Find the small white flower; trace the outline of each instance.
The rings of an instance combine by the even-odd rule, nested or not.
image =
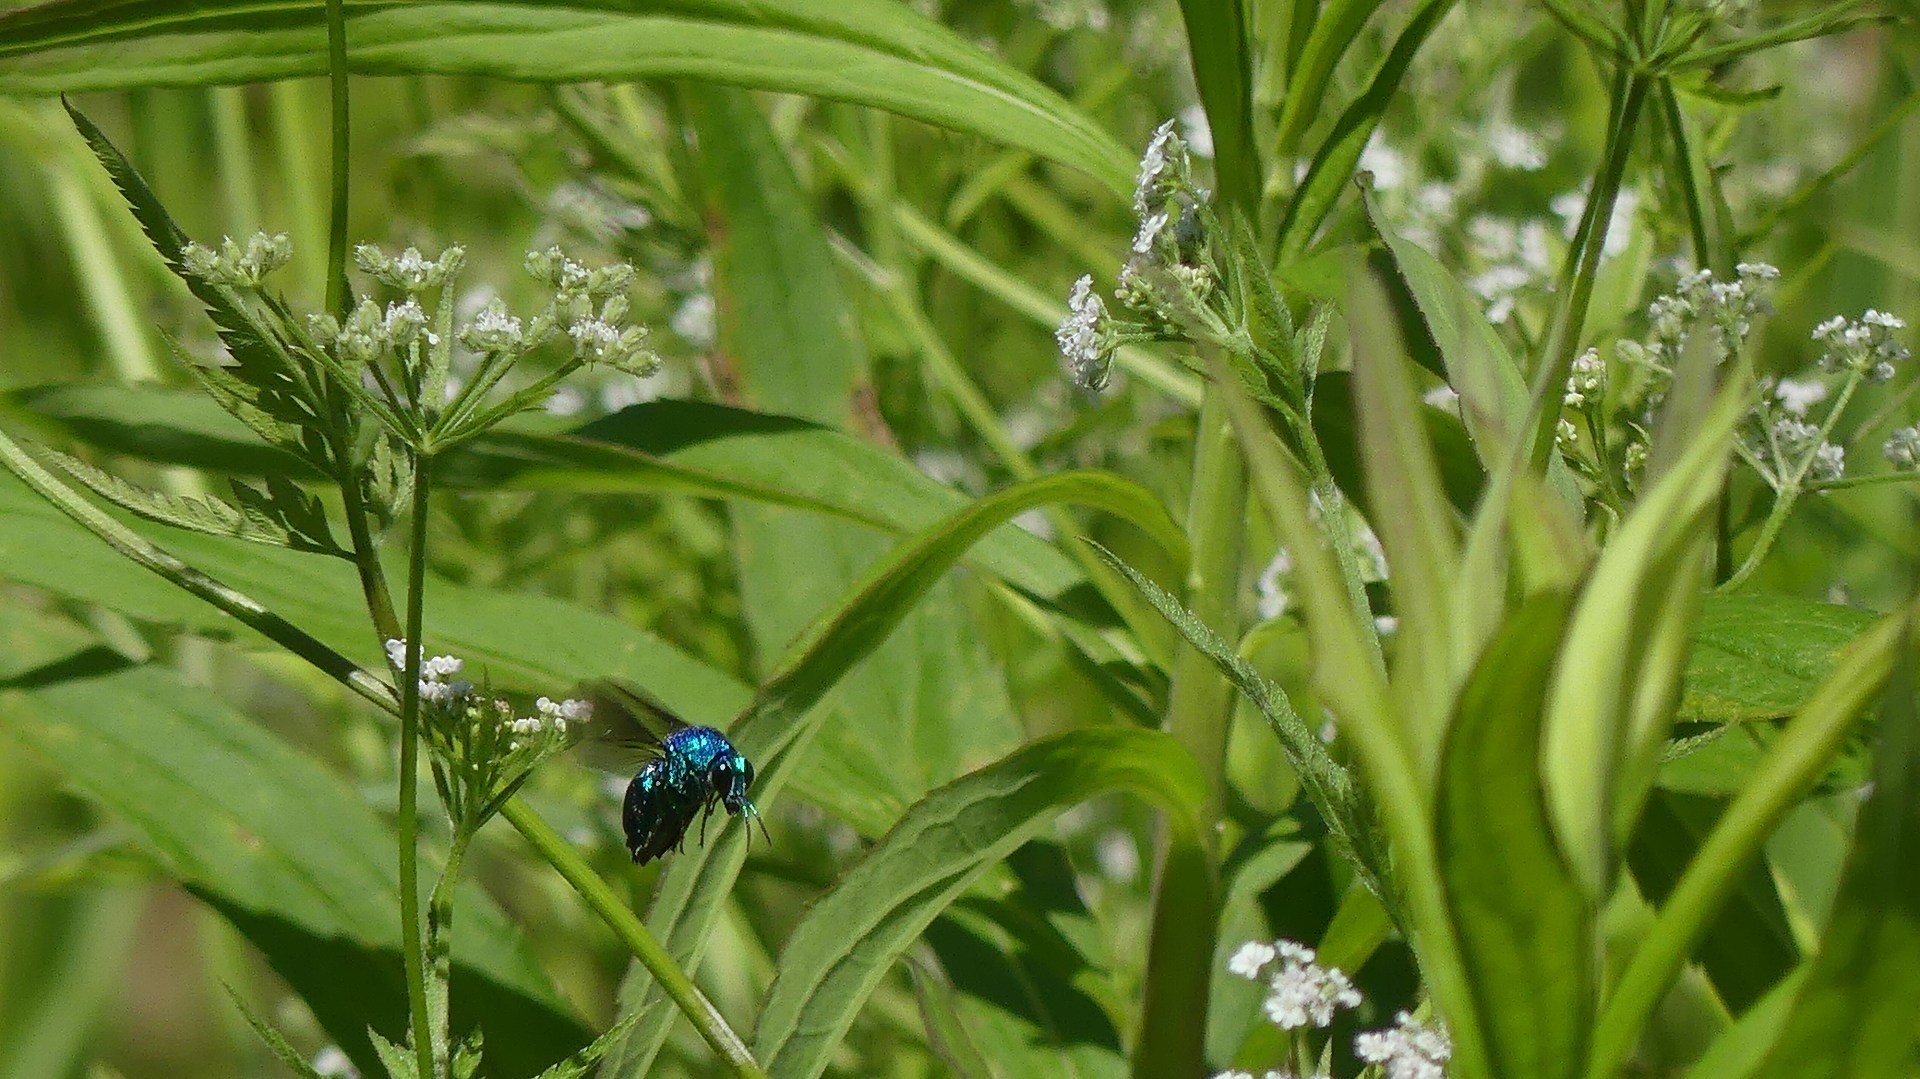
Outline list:
[[[1797,417],[1804,417],[1810,407],[1826,399],[1828,395],[1828,388],[1824,383],[1814,380],[1799,380],[1782,378],[1775,388],[1774,394],[1783,410]]]
[[[1177,121],[1170,118],[1155,129],[1143,154],[1136,184],[1134,204],[1137,214],[1144,216],[1157,200],[1162,178],[1170,163],[1178,165],[1178,158],[1185,153],[1184,145],[1175,130]]]
[[[1844,447],[1823,441],[1814,452],[1809,471],[1813,479],[1820,480],[1837,480],[1844,474],[1845,460]]]
[[[1920,471],[1920,425],[1899,428],[1892,432],[1883,445],[1883,455],[1895,469],[1903,471]]]
[[[1421,1024],[1405,1011],[1396,1014],[1394,1028],[1362,1033],[1356,1036],[1354,1046],[1356,1057],[1364,1063],[1382,1065],[1386,1079],[1444,1079],[1446,1064],[1451,1056],[1451,1044],[1443,1028]]]
[[[1268,1018],[1283,1029],[1292,1030],[1310,1026],[1323,1029],[1331,1024],[1336,1010],[1358,1007],[1362,998],[1345,974],[1336,968],[1322,967],[1315,963],[1313,950],[1296,942],[1281,940],[1274,942],[1274,950],[1282,966],[1268,977],[1269,994],[1262,1007]]]
[[[1277,953],[1273,945],[1264,942],[1252,941],[1242,945],[1229,960],[1227,966],[1230,972],[1244,978],[1257,979],[1264,967],[1276,958]]]
[[[1486,145],[1496,161],[1506,168],[1524,171],[1536,171],[1544,167],[1547,159],[1544,145],[1539,137],[1510,123],[1504,121],[1493,124],[1486,135]]]
[[[1093,291],[1091,275],[1084,275],[1074,283],[1068,299],[1069,312],[1056,331],[1056,339],[1071,378],[1077,384],[1096,391],[1107,383],[1111,350],[1106,333],[1107,311],[1103,300]]]
[[[1146,255],[1152,251],[1159,236],[1169,222],[1169,216],[1165,211],[1148,215],[1141,223],[1132,244],[1132,250],[1135,254]]]

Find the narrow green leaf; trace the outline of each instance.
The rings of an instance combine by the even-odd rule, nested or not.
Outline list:
[[[4,396],[39,422],[50,421],[71,437],[102,449],[159,463],[183,465],[232,475],[279,475],[305,479],[321,478],[303,459],[261,439],[203,392],[167,389],[151,384],[62,383],[14,390]]]
[[[744,714],[728,730],[733,743],[760,765],[755,798],[763,804],[778,795],[817,732],[825,712],[814,707],[899,624],[926,593],[975,543],[1018,514],[1055,501],[1099,505],[1128,482],[1101,472],[1068,472],[1032,480],[975,503],[900,546],[837,606],[794,642]],[[709,935],[745,859],[745,835],[729,821],[707,845],[675,857],[661,877],[648,918],[649,926],[686,970],[696,969]],[[616,1075],[643,1075],[674,1016],[652,979],[636,974],[622,986],[622,1009],[644,1011],[625,1051],[611,1055],[607,1067]]]
[[[1117,195],[1129,190],[1133,156],[1060,95],[904,5],[876,0],[806,0],[770,6],[743,0],[682,0],[664,11],[632,12],[611,3],[566,7],[542,3],[416,3],[393,7],[350,8],[346,22],[351,70],[359,75],[464,74],[547,82],[625,82],[659,78],[692,78],[864,104],[1005,143],[1087,172]],[[292,2],[59,0],[0,16],[0,92],[38,94],[147,86],[231,84],[320,75],[328,69],[322,9],[317,5]]]
[[[1596,1002],[1595,905],[1584,895],[1556,843],[1543,794],[1538,763],[1543,710],[1570,604],[1564,595],[1546,594],[1531,598],[1512,613],[1480,659],[1459,697],[1441,764],[1436,833],[1447,898],[1493,1058],[1493,1076],[1515,1079],[1567,1079],[1578,1074]]]
[[[77,787],[116,812],[169,871],[249,937],[365,1072],[378,1067],[365,1034],[368,1024],[396,1035],[404,1028],[405,1010],[399,963],[398,879],[393,837],[361,800],[317,764],[166,671],[138,668],[0,696],[0,724],[54,764]],[[496,1062],[498,1073],[526,1076],[580,1046],[587,1038],[544,976],[518,931],[483,892],[464,890],[453,944],[456,994],[467,1010],[457,1023],[512,1026],[521,1036]]]
[[[755,1037],[755,1052],[774,1075],[812,1079],[825,1069],[828,1056],[880,980],[934,917],[990,865],[1007,855],[1063,809],[1101,793],[1121,791],[1143,795],[1164,807],[1174,828],[1197,829],[1197,811],[1207,798],[1205,776],[1177,742],[1160,732],[1131,729],[1078,730],[1028,745],[1008,757],[936,791],[917,803],[877,847],[812,908],[788,941]]]
[[[615,675],[637,682],[694,722],[721,724],[750,698],[750,688],[618,618],[556,599],[429,581],[429,603],[436,614],[428,645],[461,656],[504,686],[548,693],[587,679]],[[0,578],[114,609],[137,619],[224,637],[239,631],[233,619],[125,559],[8,474],[0,477]],[[165,545],[180,557],[256,599],[338,651],[378,671],[386,662],[369,628],[355,571],[339,560],[217,537],[168,531]],[[160,526],[137,526],[157,535]]]
[[[1639,800],[1650,787],[1672,718],[1671,708],[1656,706],[1677,694],[1685,648],[1700,601],[1707,522],[1722,485],[1735,425],[1744,411],[1745,395],[1737,382],[1722,390],[1710,416],[1699,426],[1672,470],[1646,493],[1602,553],[1576,603],[1552,694],[1545,737],[1544,769],[1556,831],[1587,894],[1596,901],[1609,891],[1616,848]]]
[[[995,1073],[967,1028],[959,1012],[959,997],[943,972],[929,960],[910,959],[909,964],[916,1000],[930,1049],[957,1079],[995,1079]]]
[[[1800,953],[1769,866],[1756,861],[1746,867],[1722,912],[1705,934],[1694,956],[1731,1012],[1740,1012],[1751,1006],[1800,961]],[[1656,908],[1662,904],[1724,809],[1721,800],[1663,790],[1649,800],[1629,848],[1629,866],[1645,899]]]
[[[1290,73],[1275,136],[1275,144],[1283,158],[1289,158],[1312,122],[1326,113],[1326,98],[1333,71],[1367,21],[1380,5],[1372,0],[1330,0],[1325,4],[1300,6],[1314,21]]]
[[[1221,637],[1181,605],[1176,598],[1103,547],[1098,552],[1133,584],[1163,618],[1176,628],[1192,647],[1206,656],[1234,686],[1268,720],[1316,807],[1326,819],[1335,849],[1360,872],[1367,886],[1378,894],[1383,887],[1385,865],[1346,768],[1334,760],[1317,733],[1299,717],[1285,691],[1267,680]]]
[[[1916,711],[1915,656],[1910,631],[1902,640],[1881,718],[1873,789],[1861,811],[1839,896],[1811,969],[1794,1002],[1778,1041],[1757,1074],[1766,1079],[1846,1079],[1857,1076],[1898,1074],[1909,1065],[1920,1030],[1913,1018],[1920,1013],[1920,711]]]
[[[98,496],[148,520],[193,531],[295,549],[348,557],[327,533],[325,517],[315,500],[283,481],[276,484],[282,496],[279,500],[246,485],[235,484],[240,506],[211,496],[176,495],[145,488],[69,455],[41,447],[39,454]]]
[[[1422,0],[1365,90],[1342,113],[1314,155],[1280,226],[1281,264],[1290,263],[1303,254],[1317,229],[1353,176],[1364,147],[1395,94],[1416,52],[1452,5],[1453,0]]]
[[[1258,212],[1261,178],[1258,149],[1254,142],[1252,119],[1252,66],[1244,0],[1180,0],[1193,68],[1215,148],[1215,171],[1222,203],[1251,217]]]
[[[1391,568],[1392,611],[1400,620],[1394,652],[1393,689],[1401,722],[1419,768],[1430,776],[1435,769],[1455,688],[1471,659],[1456,630],[1453,588],[1461,566],[1456,526],[1421,419],[1421,408],[1408,375],[1402,348],[1386,328],[1391,322],[1383,296],[1358,263],[1351,268],[1347,320],[1354,339],[1354,383],[1369,501],[1382,509],[1371,518]]]

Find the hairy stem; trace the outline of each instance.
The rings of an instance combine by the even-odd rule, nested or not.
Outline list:
[[[414,456],[413,505],[408,563],[405,666],[401,690],[398,814],[397,819],[403,959],[416,1058],[421,1079],[435,1078],[434,1058],[427,1002],[419,904],[417,808],[420,690],[420,672],[423,650],[424,581],[431,457]]]

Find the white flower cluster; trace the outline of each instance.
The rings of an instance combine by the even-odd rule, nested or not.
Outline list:
[[[258,288],[266,276],[290,262],[292,253],[290,240],[285,233],[271,234],[259,232],[252,235],[243,246],[230,237],[224,237],[217,252],[206,245],[190,241],[183,246],[179,255],[180,266],[188,275],[232,288]]]
[[[421,700],[445,705],[456,700],[463,700],[472,693],[474,686],[469,680],[449,680],[464,669],[464,661],[453,656],[422,657],[420,669],[419,690]],[[404,671],[407,656],[406,643],[398,639],[389,639],[385,644],[387,659],[396,672]]]
[[[409,246],[398,256],[389,256],[375,245],[362,243],[356,246],[354,253],[356,265],[374,279],[411,297],[442,285],[458,272],[464,264],[464,249],[458,245],[448,246],[437,259],[428,259],[415,247]]]
[[[1920,424],[1897,429],[1890,434],[1883,446],[1883,454],[1890,464],[1898,471],[1920,471]]]
[[[1113,345],[1109,318],[1104,301],[1094,290],[1091,275],[1084,275],[1074,283],[1068,298],[1069,313],[1056,330],[1056,338],[1069,376],[1076,385],[1096,391],[1106,386],[1110,376]]]
[[[1443,1079],[1452,1048],[1444,1029],[1424,1025],[1404,1011],[1397,1014],[1393,1028],[1362,1033],[1355,1037],[1355,1056],[1364,1063],[1382,1065],[1386,1079]]]
[[[428,344],[436,343],[436,338],[426,330],[428,318],[423,308],[413,298],[391,302],[383,307],[371,299],[364,299],[350,312],[343,326],[327,314],[309,316],[309,330],[323,346],[330,346],[343,361],[361,365],[377,362],[389,354],[402,354],[415,342],[424,338]]]
[[[1229,971],[1244,978],[1267,983],[1268,995],[1261,1008],[1269,1019],[1284,1030],[1330,1027],[1336,1010],[1356,1008],[1363,998],[1344,973],[1337,968],[1318,966],[1312,949],[1293,941],[1279,940],[1269,943],[1255,941],[1242,945],[1228,961]]]
[[[1600,403],[1604,387],[1605,366],[1596,348],[1588,348],[1572,362],[1563,402],[1566,407],[1582,407],[1590,400]]]
[[[1674,292],[1657,298],[1648,308],[1649,338],[1644,342],[1621,342],[1622,356],[1643,361],[1670,372],[1694,324],[1704,319],[1716,329],[1714,361],[1723,362],[1740,351],[1751,331],[1754,317],[1772,312],[1767,293],[1771,283],[1779,278],[1779,270],[1767,263],[1740,263],[1734,281],[1718,281],[1710,270],[1701,270],[1680,280]]]
[[[1486,267],[1468,279],[1467,286],[1488,304],[1486,317],[1495,324],[1503,324],[1511,318],[1522,291],[1530,287],[1545,288],[1550,286],[1553,270],[1546,223],[1539,219],[1516,221],[1479,213],[1467,222],[1468,243],[1472,254]]]
[[[1893,376],[1896,365],[1910,358],[1909,350],[1892,339],[1892,332],[1906,327],[1904,320],[1869,308],[1858,321],[1836,316],[1819,324],[1811,336],[1825,348],[1818,362],[1827,371],[1856,371],[1864,373],[1869,382],[1885,382]]]
[[[1258,1075],[1248,1071],[1232,1070],[1215,1074],[1214,1079],[1325,1079],[1325,1075],[1302,1076],[1298,1073],[1290,1069],[1268,1069]]]

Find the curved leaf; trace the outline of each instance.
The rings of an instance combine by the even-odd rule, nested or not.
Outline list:
[[[760,765],[755,797],[764,803],[778,795],[825,715],[814,706],[891,632],[919,600],[971,548],[1000,525],[1037,506],[1060,502],[1100,505],[1127,481],[1099,472],[1069,472],[1029,481],[977,502],[902,545],[841,603],[795,642],[749,708],[727,731],[734,744]],[[711,931],[745,859],[745,835],[728,820],[711,843],[673,858],[659,880],[647,923],[685,970],[696,969]],[[610,1059],[610,1074],[641,1075],[666,1037],[676,1014],[650,977],[638,977],[623,987],[622,1006],[643,1012],[626,1052]]]
[[[644,15],[625,4],[462,3],[351,4],[348,11],[349,64],[356,75],[471,74],[546,82],[618,81],[686,77],[870,105],[1019,147],[1086,172],[1117,194],[1128,191],[1133,158],[1114,139],[1057,94],[911,9],[885,0],[794,0],[775,5],[743,0],[680,0],[647,5]],[[42,94],[147,86],[230,84],[326,74],[327,67],[322,5],[280,0],[58,0],[0,16],[0,92]]]
[[[590,678],[617,675],[636,681],[693,722],[719,723],[749,700],[750,688],[618,618],[557,599],[430,581],[428,603],[435,620],[428,644],[461,655],[502,685],[548,692]],[[0,578],[104,606],[138,619],[226,637],[240,629],[232,618],[130,562],[8,475],[0,475]],[[386,663],[367,621],[355,570],[339,560],[218,537],[168,530],[163,538],[169,551],[255,599],[333,648],[375,670]],[[140,522],[129,526],[149,536],[161,535],[162,527]]]
[[[1486,1030],[1496,1076],[1545,1079],[1578,1076],[1595,1002],[1594,913],[1556,845],[1537,768],[1545,697],[1566,622],[1567,597],[1547,592],[1516,609],[1485,651],[1460,696],[1442,755],[1436,827],[1439,862],[1452,919]]]
[[[1096,729],[1071,732],[1028,745],[1008,757],[936,791],[917,803],[880,844],[810,911],[789,940],[755,1037],[755,1054],[773,1074],[794,1079],[812,1079],[825,1069],[828,1057],[870,993],[921,931],[986,868],[1009,854],[1061,810],[1099,794],[1117,790],[1139,793],[1163,805],[1177,828],[1198,829],[1197,813],[1206,796],[1206,777],[1177,741],[1162,732],[1134,729]]]
[[[368,807],[325,769],[200,690],[157,668],[135,668],[99,677],[61,682],[3,698],[0,724],[51,761],[76,786],[120,815],[167,870],[248,936],[368,1075],[379,1071],[366,1037],[368,1025],[393,1037],[402,1034],[406,1010],[399,961],[398,874],[392,835]],[[503,1034],[493,1064],[505,1074],[527,1076],[581,1046],[587,1037],[548,982],[515,927],[478,887],[466,887],[454,936],[456,999],[472,1009],[462,1023],[478,1021]]]

